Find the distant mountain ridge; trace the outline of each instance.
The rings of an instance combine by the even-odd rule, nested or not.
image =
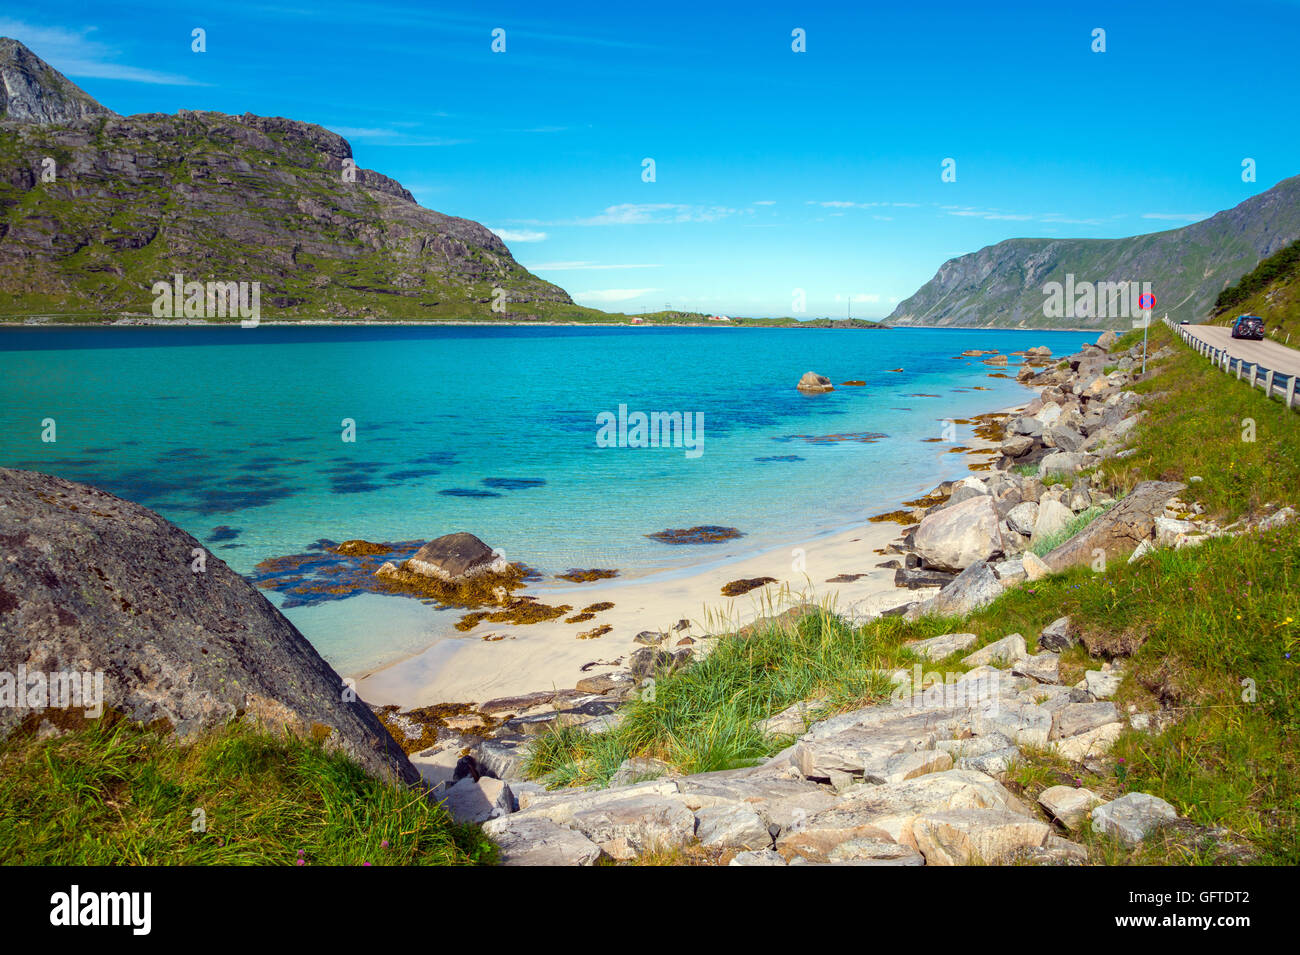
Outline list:
[[[1050,317],[1044,314],[1045,284],[1064,283],[1071,274],[1075,283],[1149,282],[1158,301],[1154,312],[1177,320],[1204,321],[1219,293],[1270,255],[1300,237],[1300,176],[1295,176],[1206,220],[1177,229],[1120,239],[1066,239],[1020,238],[1007,240],[945,262],[931,280],[897,306],[886,322],[897,325],[1037,327],[1119,327],[1127,318],[1101,315]]]
[[[16,40],[0,37],[0,77],[5,91],[0,120],[0,314],[151,312],[154,284],[181,274],[187,282],[258,282],[266,319],[335,318],[442,319],[546,317],[548,310],[574,307],[568,293],[523,269],[500,238],[479,223],[425,209],[394,179],[356,166],[347,140],[321,127],[284,118],[182,110],[175,115],[153,113],[122,117],[104,108]]]

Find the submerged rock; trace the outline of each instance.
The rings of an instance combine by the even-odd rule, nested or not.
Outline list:
[[[713,525],[701,525],[684,529],[670,529],[645,535],[649,538],[670,544],[704,544],[719,543],[745,536],[736,528]]]

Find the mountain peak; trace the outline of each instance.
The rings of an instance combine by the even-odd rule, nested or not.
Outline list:
[[[0,36],[0,121],[46,124],[63,124],[94,116],[116,116],[17,40]]]

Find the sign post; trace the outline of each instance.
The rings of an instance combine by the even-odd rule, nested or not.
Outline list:
[[[1146,293],[1139,296],[1138,303],[1139,309],[1143,314],[1141,321],[1133,323],[1134,327],[1140,327],[1144,330],[1143,343],[1143,359],[1141,375],[1145,375],[1146,370],[1148,347],[1148,330],[1153,309],[1157,299],[1152,293]]]

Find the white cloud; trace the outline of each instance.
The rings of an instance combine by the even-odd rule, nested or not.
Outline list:
[[[650,293],[661,291],[655,288],[645,288],[643,289],[614,289],[594,290],[572,293],[574,300],[599,303],[621,302],[637,298]]]
[[[771,206],[776,204],[775,200],[761,200],[753,202],[753,205],[758,206]]]
[[[637,224],[672,224],[688,222],[710,222],[737,214],[737,210],[718,206],[697,206],[669,203],[652,203],[648,204],[626,203],[608,207],[597,216],[576,220],[571,224],[585,226]]]
[[[538,231],[526,230],[513,230],[493,228],[489,229],[505,242],[535,242],[544,241],[547,237],[547,233]]]
[[[1209,217],[1210,213],[1202,212],[1197,213],[1185,214],[1151,213],[1142,213],[1141,218],[1145,219],[1178,221],[1196,221]]]
[[[552,262],[526,266],[531,271],[564,271],[587,270],[607,270],[660,268],[661,264],[603,264],[585,261],[569,261],[567,262]]]
[[[201,86],[208,85],[183,76],[126,65],[114,61],[119,55],[119,50],[90,38],[96,27],[85,27],[78,31],[34,25],[9,18],[0,18],[0,34],[19,40],[59,71],[70,77],[109,79],[158,85]]]

